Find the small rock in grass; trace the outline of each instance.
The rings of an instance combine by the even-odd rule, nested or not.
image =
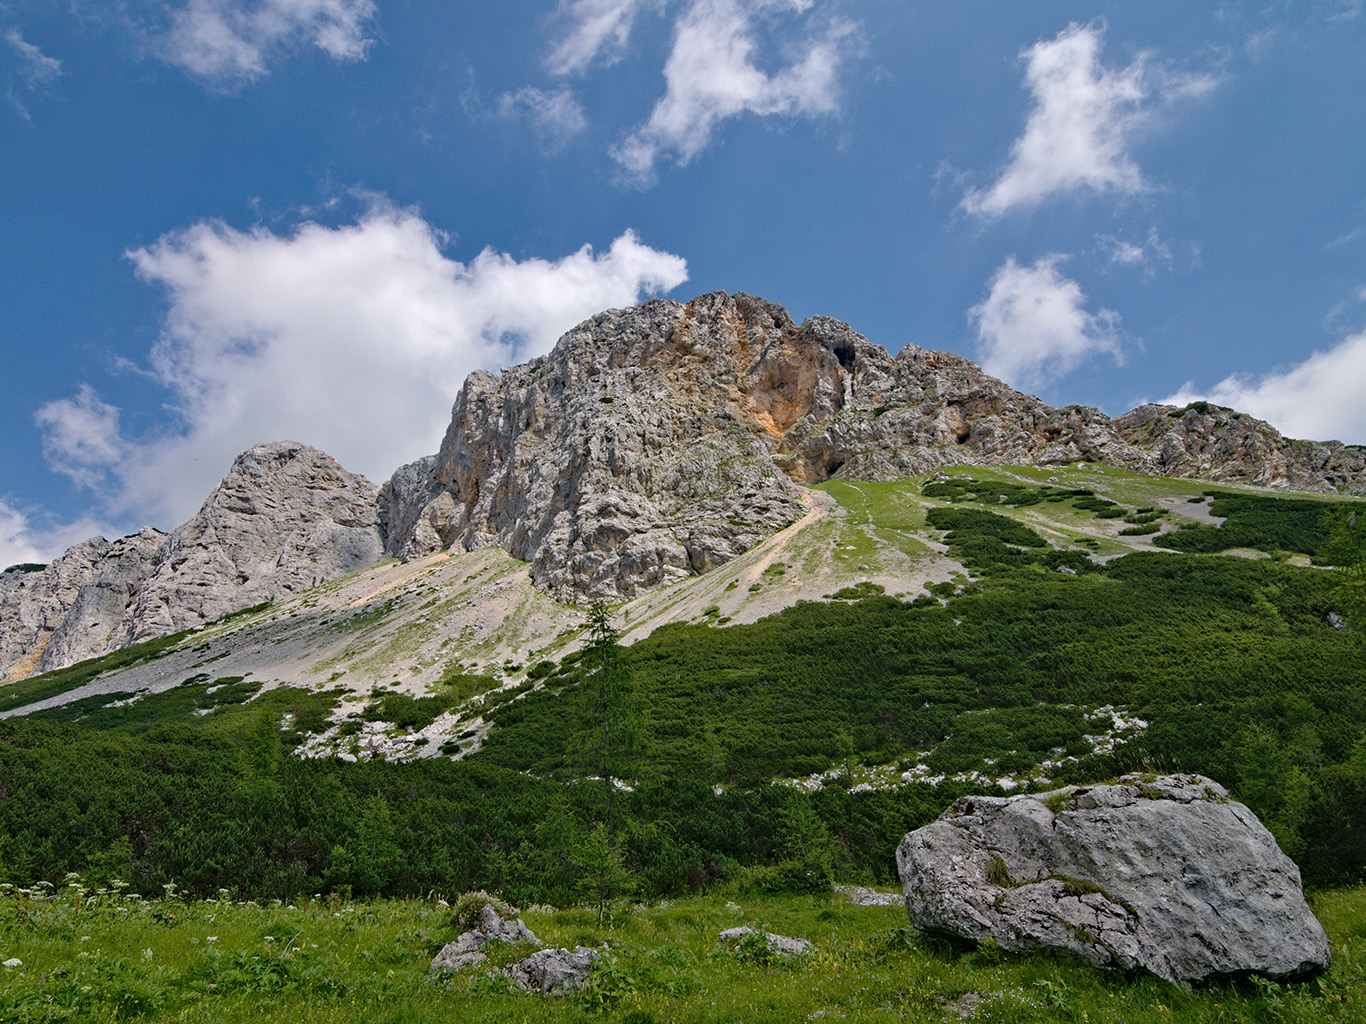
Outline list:
[[[722,931],[719,936],[721,941],[734,944],[744,937],[750,935],[762,935],[770,951],[778,955],[801,955],[809,951],[811,943],[808,939],[794,938],[765,932],[761,933],[749,927],[738,927]]]

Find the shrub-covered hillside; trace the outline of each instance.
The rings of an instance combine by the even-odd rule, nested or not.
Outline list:
[[[569,901],[616,871],[623,890],[666,895],[742,877],[771,889],[818,886],[831,875],[890,882],[895,843],[959,794],[1111,777],[1138,767],[1194,770],[1217,778],[1262,815],[1314,885],[1366,877],[1366,666],[1361,633],[1351,628],[1351,519],[1329,502],[1216,492],[1152,499],[1142,479],[1099,493],[977,471],[901,485],[832,485],[855,523],[945,549],[966,571],[913,594],[891,595],[872,582],[851,583],[751,624],[722,626],[716,613],[664,627],[626,649],[611,644],[615,613],[601,609],[597,646],[528,666],[506,686],[453,670],[428,697],[378,690],[348,712],[341,691],[279,686],[203,671],[169,690],[116,701],[97,696],[0,722],[0,872],[19,884],[66,874],[125,879],[147,892],[173,880],[189,892],[288,897],[323,891],[399,895],[498,887],[518,902]],[[385,723],[406,734],[454,710],[468,726],[449,746],[464,757],[408,761],[296,757],[317,734]],[[41,676],[0,691],[11,707],[66,684]],[[1179,516],[1185,502],[1207,517]]]

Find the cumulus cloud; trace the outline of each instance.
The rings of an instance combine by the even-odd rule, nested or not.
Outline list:
[[[376,10],[373,0],[190,0],[183,6],[172,10],[168,28],[151,42],[155,54],[215,87],[233,88],[263,77],[271,57],[310,44],[337,60],[363,61],[371,42],[366,33]]]
[[[88,517],[64,524],[49,524],[41,513],[31,514],[0,496],[0,570],[23,563],[49,563],[72,545],[96,536],[115,537],[125,532]]]
[[[52,457],[75,479],[90,483],[102,472],[112,477],[106,510],[116,518],[173,526],[194,510],[240,451],[257,442],[289,438],[315,445],[379,483],[402,463],[437,450],[455,394],[470,370],[510,364],[547,351],[562,332],[603,308],[633,304],[646,294],[667,291],[687,280],[685,260],[648,247],[628,230],[601,253],[587,246],[556,260],[514,257],[487,249],[465,264],[443,254],[441,234],[414,212],[376,203],[355,223],[334,228],[307,222],[286,236],[260,228],[242,232],[219,222],[199,222],[128,254],[141,278],[164,289],[169,303],[162,335],[150,356],[150,368],[168,391],[176,424],[158,436],[133,438],[116,434],[116,412],[87,390],[40,412]]]
[[[663,7],[663,0],[561,0],[558,12],[569,24],[569,29],[547,57],[546,65],[551,74],[566,75],[583,72],[595,62],[612,63],[619,58],[628,41],[637,16],[643,9]]]
[[[1204,75],[1175,73],[1152,67],[1144,54],[1126,67],[1111,70],[1100,62],[1104,26],[1073,24],[1053,39],[1040,41],[1021,54],[1026,63],[1025,81],[1034,99],[1023,133],[1013,145],[1010,162],[990,188],[967,191],[961,206],[976,217],[993,218],[1015,208],[1031,208],[1052,197],[1077,192],[1140,194],[1149,187],[1128,149],[1133,135],[1152,113],[1154,97],[1166,101],[1207,92],[1214,80]]]
[[[96,489],[105,484],[107,468],[118,462],[123,453],[119,424],[119,409],[103,402],[92,388],[83,384],[74,397],[47,403],[36,412],[35,419],[42,433],[44,457],[52,469],[67,476],[80,486]]]
[[[626,182],[644,188],[654,181],[657,161],[667,155],[684,166],[708,146],[719,123],[742,114],[798,116],[832,115],[838,110],[839,74],[857,34],[853,24],[836,18],[815,29],[793,47],[790,63],[769,74],[756,65],[759,47],[754,35],[760,16],[784,12],[800,14],[810,10],[812,0],[696,0],[677,21],[671,52],[664,68],[666,92],[656,103],[647,122],[611,150]]]
[[[1043,257],[1030,266],[1021,265],[1011,256],[993,277],[987,297],[969,311],[969,320],[977,332],[979,352],[983,369],[1017,387],[1036,387],[1069,373],[1098,353],[1108,353],[1119,362],[1121,355],[1118,314],[1104,308],[1093,314],[1085,309],[1086,298],[1079,284],[1059,273],[1058,266],[1066,257],[1056,254]]]
[[[573,137],[586,129],[588,122],[582,107],[572,93],[566,89],[548,92],[527,85],[516,93],[503,93],[498,100],[498,116],[511,120],[524,120],[529,123],[544,150],[552,153],[562,150]]]
[[[1177,392],[1161,401],[1182,406],[1199,399],[1234,408],[1269,422],[1287,436],[1317,440],[1336,439],[1353,444],[1366,444],[1366,404],[1361,399],[1366,393],[1366,331],[1362,331],[1286,370],[1259,376],[1234,374],[1205,391],[1188,382]]]
[[[0,570],[21,563],[45,562],[47,553],[39,547],[30,531],[27,517],[0,497]]]
[[[26,41],[18,29],[9,29],[3,37],[12,54],[15,65],[8,77],[6,99],[14,110],[27,121],[32,117],[24,98],[39,94],[62,74],[60,61],[44,54],[39,47]]]

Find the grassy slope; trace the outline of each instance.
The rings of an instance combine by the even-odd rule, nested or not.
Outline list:
[[[0,957],[20,959],[24,966],[3,969],[0,1020],[98,1022],[137,1019],[153,1021],[415,1024],[422,1022],[606,1021],[657,1022],[797,1022],[827,1018],[869,1022],[957,1020],[966,1007],[979,1022],[1088,1021],[1098,1024],[1167,1024],[1171,1021],[1354,1024],[1366,999],[1366,888],[1318,894],[1313,903],[1333,942],[1335,968],[1319,981],[1291,986],[1230,982],[1187,993],[1150,978],[1128,979],[1043,955],[1005,957],[987,950],[967,954],[908,929],[900,907],[859,907],[840,897],[771,897],[735,892],[629,909],[604,925],[589,911],[530,908],[523,917],[547,945],[611,949],[593,989],[561,1000],[514,993],[479,970],[444,978],[428,972],[431,957],[456,931],[434,899],[360,904],[334,900],[264,906],[230,902],[91,900],[70,886],[56,899],[0,898]],[[814,941],[813,953],[790,961],[753,959],[719,945],[718,932],[742,924]],[[529,950],[489,948],[493,965],[513,960]]]
[[[665,892],[681,878],[720,873],[707,856],[761,864],[783,856],[781,845],[695,824],[717,814],[743,815],[741,797],[711,797],[712,786],[747,791],[778,775],[825,793],[821,811],[835,832],[837,866],[886,878],[889,844],[955,788],[904,787],[902,778],[948,776],[958,787],[1091,779],[1146,765],[1202,771],[1229,785],[1264,817],[1317,884],[1360,877],[1366,840],[1366,682],[1357,638],[1328,626],[1331,575],[1268,552],[1255,559],[1159,552],[1146,537],[1118,533],[1145,508],[1166,510],[1162,525],[1211,520],[1197,484],[1124,474],[1028,471],[958,470],[929,498],[918,482],[826,485],[842,508],[700,580],[701,596],[752,602],[747,585],[786,602],[790,592],[857,598],[877,591],[860,566],[901,558],[912,544],[952,548],[957,574],[904,597],[810,602],[752,624],[717,630],[724,607],[657,630],[624,655],[635,680],[636,743],[616,768],[649,791],[686,781],[688,798],[660,811],[638,809],[672,822],[687,869],[653,881]],[[52,773],[41,736],[117,768],[125,791],[158,793],[181,784],[161,771],[147,776],[139,746],[99,739],[90,726],[148,738],[150,765],[189,745],[235,770],[265,716],[282,723],[284,748],[309,744],[345,693],[275,687],[243,704],[269,678],[222,675],[231,659],[213,659],[211,631],[230,633],[230,623],[192,637],[194,658],[173,688],[112,709],[94,695],[32,717],[79,727],[0,744],[0,770],[21,781]],[[573,656],[513,675],[513,687],[477,696],[490,681],[449,671],[430,697],[385,689],[348,702],[354,717],[337,729],[337,746],[470,755],[482,734],[494,729],[471,767],[507,772],[550,794],[567,781],[593,774],[594,712]],[[411,892],[428,877],[386,866],[360,870],[340,825],[367,806],[354,790],[418,785],[419,774],[327,768],[347,789],[333,800],[303,802],[293,794],[322,768],[297,771],[283,762],[267,785],[283,789],[278,843],[301,848],[288,873],[256,876],[277,842],[265,835],[214,853],[210,871],[188,855],[206,844],[157,841],[135,859],[145,878],[213,886],[235,869],[252,872],[256,891],[294,893],[301,886],[355,884],[358,891]],[[507,576],[497,555],[482,551],[476,564],[444,559],[389,575],[334,582],[305,601],[346,600],[347,615],[325,612],[307,628],[337,632],[332,649],[354,646],[361,657],[390,630],[415,624],[401,602],[415,601],[419,620],[452,599],[438,584],[450,574],[458,593]],[[102,830],[118,826],[136,846],[142,834],[171,835],[184,826],[118,796],[96,825],[41,800],[30,784],[0,809],[24,836],[7,856],[26,873],[87,868],[86,854],[108,846]],[[525,887],[530,862],[495,852],[517,842],[516,824],[490,819],[487,850],[470,871],[504,871]],[[423,786],[456,821],[472,815],[455,773],[431,774]],[[185,792],[207,823],[241,800],[190,777]],[[404,851],[421,847],[418,817],[405,800],[385,799]],[[247,629],[275,629],[304,614],[287,606],[254,612]],[[1094,565],[1091,550],[1108,545],[1132,554]],[[1070,491],[1075,483],[1126,501],[1122,507]],[[347,676],[335,668],[313,685],[341,687]],[[744,826],[766,828],[765,809]],[[680,586],[650,599],[679,600]],[[926,529],[948,516],[948,533]]]

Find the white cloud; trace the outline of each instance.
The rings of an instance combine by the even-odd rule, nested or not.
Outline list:
[[[1152,276],[1160,265],[1170,267],[1173,263],[1173,254],[1170,244],[1159,236],[1155,228],[1150,228],[1145,239],[1138,242],[1130,241],[1111,234],[1101,234],[1096,237],[1097,248],[1114,264],[1143,270],[1146,276]]]
[[[1138,266],[1147,262],[1147,250],[1144,245],[1132,243],[1121,239],[1113,235],[1100,235],[1097,240],[1098,247],[1110,258],[1111,262],[1124,266]]]
[[[558,43],[547,58],[546,65],[551,74],[566,75],[582,72],[599,59],[606,63],[616,62],[627,43],[637,15],[645,8],[663,7],[663,0],[561,0],[558,13],[572,23],[569,31]]]
[[[1162,400],[1166,404],[1183,406],[1198,399],[1234,408],[1269,422],[1287,436],[1317,440],[1336,439],[1349,443],[1366,444],[1366,405],[1361,398],[1366,394],[1366,331],[1362,331],[1282,372],[1257,377],[1235,373],[1208,390],[1199,390],[1189,381],[1177,393]]]
[[[321,448],[379,483],[402,463],[436,450],[449,419],[450,404],[469,371],[512,363],[547,351],[562,332],[605,307],[632,305],[648,293],[666,291],[687,280],[685,260],[645,246],[628,230],[600,254],[587,246],[558,260],[518,259],[486,249],[466,264],[443,255],[441,235],[416,213],[377,203],[357,223],[335,228],[307,222],[286,236],[260,228],[242,232],[217,222],[199,222],[129,254],[143,280],[164,287],[169,305],[162,336],[152,353],[150,365],[170,394],[178,423],[156,437],[110,439],[108,408],[93,395],[76,397],[50,415],[50,445],[93,474],[106,468],[118,484],[109,488],[106,510],[117,519],[174,526],[196,508],[238,453],[256,442],[290,438]],[[81,449],[69,433],[82,409],[91,410],[90,444]]]
[[[17,564],[43,562],[47,561],[47,552],[40,548],[30,531],[27,517],[0,497],[0,570]]]
[[[21,33],[16,29],[10,29],[5,34],[5,39],[15,53],[19,61],[21,75],[28,86],[33,87],[48,83],[61,75],[61,62],[42,53],[39,47],[24,40]]]
[[[1104,67],[1098,60],[1104,33],[1103,25],[1072,25],[1053,39],[1038,42],[1021,55],[1027,62],[1025,81],[1035,101],[1023,133],[1013,144],[1010,163],[989,189],[968,191],[961,204],[972,215],[990,219],[1016,208],[1029,208],[1057,195],[1081,191],[1138,195],[1149,187],[1129,152],[1130,138],[1151,113],[1152,94],[1169,101],[1206,92],[1214,85],[1209,76],[1177,73],[1151,67],[1143,54],[1128,66],[1117,70]]]
[[[969,311],[969,320],[976,328],[983,369],[1016,387],[1035,387],[1065,375],[1099,352],[1121,358],[1118,314],[1104,308],[1093,314],[1085,309],[1086,298],[1080,286],[1058,272],[1061,255],[1049,255],[1038,260],[1031,266],[1021,266],[1011,256],[993,278],[987,298]]]
[[[550,93],[527,85],[516,93],[503,93],[498,100],[498,115],[511,120],[526,119],[546,152],[558,152],[575,136],[587,128],[588,122],[582,107],[572,93],[567,88]]]
[[[101,536],[109,538],[120,536],[125,532],[87,516],[70,523],[54,523],[42,510],[27,510],[0,495],[0,570],[23,563],[49,563],[73,545],[91,538]]]
[[[666,93],[656,103],[647,122],[611,150],[627,182],[644,188],[653,182],[657,161],[668,154],[683,166],[705,149],[719,123],[742,114],[804,116],[832,115],[838,111],[839,73],[857,33],[848,21],[833,19],[799,42],[790,62],[770,75],[755,65],[758,48],[754,34],[759,17],[770,12],[805,13],[812,0],[696,0],[677,21],[672,49],[665,66]]]
[[[35,420],[42,431],[44,457],[52,469],[67,476],[80,486],[97,489],[107,482],[107,468],[118,462],[123,455],[118,409],[101,401],[93,389],[83,384],[75,397],[53,401],[42,406],[35,414]]]
[[[215,86],[230,88],[261,78],[272,55],[311,44],[337,60],[355,61],[364,59],[371,41],[365,33],[376,11],[374,0],[190,0],[182,7],[172,10],[168,30],[152,41],[153,50],[166,61]]]
[[[6,94],[7,100],[17,113],[26,120],[30,120],[30,113],[21,93],[38,94],[62,75],[61,62],[42,53],[39,47],[26,41],[18,29],[9,29],[3,38],[15,56],[17,66],[8,83]]]

